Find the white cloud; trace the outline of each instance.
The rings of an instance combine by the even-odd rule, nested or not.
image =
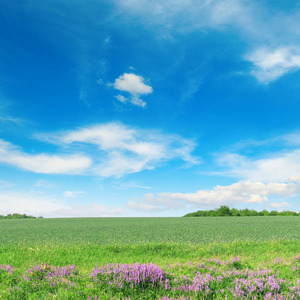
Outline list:
[[[300,148],[289,152],[279,153],[271,155],[267,158],[257,159],[249,159],[243,155],[235,154],[224,154],[219,157],[218,163],[223,166],[229,167],[229,170],[222,174],[227,175],[254,181],[271,182],[273,181],[278,182],[284,182],[290,180],[291,177],[300,177]]]
[[[176,135],[165,135],[155,131],[132,128],[119,123],[107,123],[109,124],[91,126],[72,131],[49,135],[39,135],[40,139],[59,144],[65,147],[78,145],[82,149],[88,144],[97,146],[98,150],[93,152],[93,161],[97,163],[92,168],[93,173],[106,177],[114,176],[119,177],[126,174],[139,172],[146,169],[153,169],[163,162],[175,159],[180,159],[192,164],[198,164],[199,160],[191,154],[195,147],[195,143],[189,140],[184,139]]]
[[[65,206],[59,202],[55,199],[50,198],[46,198],[33,194],[29,194],[18,192],[0,192],[0,214],[5,215],[11,213],[18,213],[22,214],[24,213],[29,215],[40,216],[44,216],[49,212],[64,208]]]
[[[52,155],[40,154],[34,155],[26,154],[10,143],[2,140],[0,140],[0,163],[6,163],[25,170],[37,173],[48,174],[80,174],[84,172],[91,164],[91,160],[87,157],[79,155]]]
[[[299,187],[294,183],[271,183],[265,184],[261,182],[241,181],[228,186],[217,186],[211,190],[208,191],[204,190],[200,190],[195,193],[185,194],[180,193],[160,194],[164,197],[167,197],[171,199],[183,201],[187,202],[191,204],[219,204],[231,202],[252,203],[260,203],[268,201],[267,196],[272,195],[282,195],[280,196],[294,195],[298,191]]]
[[[21,125],[22,124],[22,120],[18,118],[14,118],[9,116],[5,116],[5,117],[0,116],[0,121],[6,122],[10,122],[14,123],[18,125]]]
[[[151,187],[142,185],[138,184],[140,183],[134,182],[124,182],[126,183],[121,183],[114,185],[114,188],[117,189],[121,190],[133,188],[146,189],[151,189]]]
[[[125,103],[128,99],[125,97],[121,95],[118,95],[114,97],[117,98],[120,102]]]
[[[3,180],[0,180],[0,189],[2,189],[11,188],[13,185],[13,183]]]
[[[278,203],[277,202],[273,202],[269,204],[271,205],[270,206],[277,209],[280,209],[288,207],[292,206],[290,204],[286,202],[282,202]]]
[[[66,197],[74,198],[86,193],[87,192],[81,191],[64,191],[63,196]]]
[[[299,132],[295,132],[295,133],[285,135],[283,138],[284,142],[288,142],[286,143],[290,146],[300,146],[300,134]]]
[[[150,93],[152,93],[153,90],[151,86],[145,84],[144,82],[144,78],[141,76],[136,75],[132,73],[125,73],[116,79],[113,85],[115,89],[122,91],[128,92],[131,96],[130,102],[135,105],[143,107],[147,104],[139,98],[140,96],[141,95],[146,95]],[[123,95],[119,95],[115,97],[120,101],[124,103],[128,100]]]
[[[159,193],[156,198],[155,195],[150,193],[145,195],[145,197],[141,200],[133,200],[128,202],[126,206],[131,209],[139,211],[144,211],[153,212],[171,209],[178,209],[183,207],[186,205],[200,205],[214,208],[221,205],[226,205],[244,203],[263,203],[268,201],[268,197],[273,195],[280,196],[294,196],[300,189],[298,184],[294,183],[282,183],[274,182],[266,184],[259,182],[241,181],[228,186],[217,186],[211,190],[200,190],[194,193]]]
[[[123,209],[119,207],[109,208],[104,205],[100,205],[96,203],[91,203],[93,204],[85,205],[72,205],[66,208],[60,209],[50,212],[45,215],[48,217],[101,217],[111,217],[120,216],[125,212],[124,209]]]
[[[169,197],[164,194],[158,194],[157,198],[155,195],[151,193],[147,193],[142,200],[135,199],[130,201],[126,204],[126,207],[130,208],[130,209],[141,212],[156,212],[163,211],[171,209],[181,209],[186,207],[186,204],[179,201],[175,201]]]
[[[41,188],[52,188],[56,187],[56,185],[49,181],[44,179],[41,179],[37,181],[34,185],[34,187]]]
[[[300,184],[300,176],[291,176],[290,178],[289,176],[289,181],[295,182],[299,184]]]
[[[151,86],[149,86],[144,83],[144,78],[141,76],[136,75],[132,73],[125,73],[115,80],[114,87],[119,90],[122,91],[126,91],[133,95],[139,95],[152,93],[153,90]]]
[[[239,19],[241,15],[246,16],[248,16],[248,13],[245,9],[242,4],[239,0],[228,0],[224,1],[217,1],[211,2],[212,6],[211,15],[211,20],[213,25],[216,26],[227,23],[242,22]]]
[[[282,76],[288,73],[296,71],[300,68],[300,48],[280,47],[282,48],[273,49],[261,48],[246,56],[245,59],[253,63],[254,68],[251,72],[252,75],[256,77],[259,82],[266,84],[276,80]]]
[[[138,97],[133,96],[131,99],[131,103],[137,106],[144,107],[146,106],[146,102],[145,102]]]
[[[177,135],[163,134],[153,130],[144,130],[129,127],[119,123],[107,123],[109,124],[91,126],[71,131],[49,134],[43,134],[35,135],[36,138],[46,142],[50,142],[64,148],[64,152],[68,151],[72,154],[28,154],[21,151],[20,149],[8,142],[0,140],[0,163],[9,164],[28,171],[44,174],[92,174],[107,177],[113,176],[118,177],[128,174],[153,169],[164,162],[176,159],[182,160],[191,165],[199,163],[199,160],[191,154],[196,145],[193,141],[185,139]],[[41,187],[44,183],[40,182],[37,184]],[[78,154],[79,152],[87,154]]]
[[[104,205],[93,203],[86,205],[66,205],[59,199],[43,197],[41,195],[21,193],[22,192],[0,192],[0,214],[5,215],[12,213],[28,214],[28,215],[48,217],[99,217],[118,216],[122,215],[124,211],[122,208],[118,207],[109,208]]]
[[[140,22],[148,26],[155,27],[157,29],[164,30],[168,32],[173,31],[188,31],[205,28],[206,27],[215,27],[226,23],[245,22],[249,13],[246,8],[244,8],[243,2],[238,0],[205,0],[201,1],[191,0],[169,0],[163,1],[155,0],[151,1],[143,0],[115,0],[115,1],[124,13],[139,18]]]
[[[115,0],[119,8],[119,13],[126,15],[126,20],[131,16],[135,22],[139,22],[156,33],[159,38],[173,38],[177,34],[184,34],[199,31],[204,32],[210,29],[218,30],[223,33],[227,28],[231,33],[233,32],[242,37],[242,40],[246,41],[248,45],[255,46],[256,50],[245,56],[245,60],[252,62],[254,67],[251,73],[260,83],[267,84],[275,80],[288,73],[293,72],[299,68],[300,52],[298,46],[292,47],[289,45],[295,45],[295,41],[299,41],[299,8],[295,8],[290,11],[278,10],[275,14],[276,4],[271,7],[262,1],[220,0],[206,0],[202,1],[190,0],[169,0],[163,1],[155,0],[151,1],[143,0]]]

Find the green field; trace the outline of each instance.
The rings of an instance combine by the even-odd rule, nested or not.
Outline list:
[[[0,244],[4,245],[14,243],[42,243],[48,242],[61,244],[62,243],[67,243],[72,245],[80,243],[91,243],[99,245],[112,244],[137,244],[149,242],[153,242],[158,243],[162,242],[189,243],[198,244],[216,242],[230,242],[238,240],[262,241],[283,239],[290,240],[300,240],[300,218],[294,217],[232,217],[228,218],[224,217],[198,218],[90,218],[56,219],[0,220]]]
[[[241,217],[183,218],[95,218],[49,219],[0,220],[0,264],[13,266],[23,273],[26,268],[44,264],[60,267],[74,264],[81,274],[88,274],[96,265],[103,266],[109,263],[133,264],[137,262],[143,264],[151,262],[178,277],[184,275],[195,276],[195,265],[206,260],[219,259],[224,262],[223,267],[229,266],[224,263],[238,257],[241,262],[241,268],[271,268],[290,280],[295,284],[299,278],[299,270],[291,271],[292,265],[297,267],[295,258],[300,252],[300,217]],[[52,294],[63,299],[67,297],[56,290],[47,294],[39,294],[48,299]],[[104,294],[103,299],[112,297]],[[31,299],[28,293],[24,299]]]
[[[165,264],[176,260],[187,261],[204,255],[227,256],[255,257],[256,261],[261,261],[265,257],[285,256],[300,253],[300,218],[296,217],[233,217],[227,218],[214,217],[210,218],[87,218],[53,219],[0,220],[0,241],[1,263],[7,263],[16,266],[26,266],[30,264],[47,262],[62,265],[74,262],[80,268],[95,266],[96,262],[102,264],[110,262],[121,262],[125,263],[155,261]]]

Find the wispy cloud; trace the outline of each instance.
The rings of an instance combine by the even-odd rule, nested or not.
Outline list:
[[[178,159],[185,161],[190,164],[198,164],[200,160],[191,154],[196,145],[193,141],[185,139],[179,136],[170,134],[163,134],[153,130],[146,130],[134,128],[118,123],[110,123],[106,124],[90,126],[72,131],[63,132],[51,134],[41,134],[37,136],[40,139],[60,145],[64,147],[74,147],[78,146],[82,152],[85,147],[89,149],[88,145],[92,145],[96,146],[96,150],[90,151],[90,155],[92,155],[95,163],[90,171],[104,177],[114,176],[119,177],[126,174],[139,172],[148,169],[153,169],[158,166],[163,162]]]
[[[0,121],[5,122],[10,122],[14,123],[18,125],[21,125],[22,124],[22,120],[18,118],[14,118],[9,116],[2,117],[4,116],[0,116]]]
[[[125,103],[128,99],[122,95],[118,95],[114,97],[120,101],[120,102]]]
[[[56,155],[40,154],[34,155],[28,154],[23,152],[15,146],[8,142],[0,140],[0,163],[4,163],[29,171],[36,173],[49,174],[79,174],[84,172],[91,165],[91,161],[88,157],[80,155]]]
[[[260,182],[241,181],[228,186],[217,186],[211,190],[199,190],[194,193],[161,193],[156,196],[152,193],[146,194],[142,200],[132,200],[128,202],[126,206],[132,210],[154,212],[172,209],[178,209],[190,205],[204,206],[206,207],[215,208],[221,205],[231,205],[247,203],[261,203],[268,202],[268,196],[293,196],[300,191],[300,188],[298,184],[294,182],[284,183],[275,182],[266,184]]]
[[[56,186],[55,184],[49,181],[44,179],[41,179],[37,181],[34,185],[34,187],[41,188],[47,188],[45,189],[51,188],[55,188]]]
[[[0,214],[6,215],[10,213],[23,213],[36,216],[51,217],[100,217],[119,216],[124,213],[124,209],[117,207],[110,208],[104,205],[96,203],[75,205],[66,205],[59,199],[29,193],[13,192],[0,192]]]
[[[49,212],[44,215],[47,217],[112,217],[121,216],[123,215],[125,211],[123,208],[119,207],[108,208],[107,206],[95,203],[91,203],[93,204],[85,205],[74,205],[74,204],[66,208],[59,209]]]
[[[136,75],[132,73],[125,73],[118,78],[117,78],[113,84],[114,88],[120,91],[124,91],[129,93],[130,95],[130,99],[126,98],[125,97],[121,95],[117,95],[116,97],[120,102],[125,103],[129,100],[132,104],[143,107],[145,107],[146,103],[142,100],[140,98],[141,95],[146,95],[152,93],[153,90],[152,87],[144,83],[144,78],[141,76]]]
[[[274,208],[279,209],[286,208],[291,206],[292,205],[286,202],[279,202],[281,203],[277,202],[273,202],[269,204],[271,205],[270,206]]]
[[[85,194],[87,192],[81,191],[64,191],[63,195],[64,197],[75,198],[80,196],[81,195]]]
[[[11,188],[13,185],[13,183],[3,180],[0,180],[0,189],[4,189]]]
[[[8,142],[0,140],[0,163],[8,164],[31,172],[45,174],[88,174],[105,177],[120,177],[128,174],[156,168],[164,162],[177,159],[182,160],[191,165],[200,163],[198,158],[193,156],[192,153],[196,145],[193,141],[185,139],[179,136],[170,134],[163,134],[153,130],[146,130],[134,128],[118,123],[109,123],[107,124],[97,125],[86,127],[71,131],[48,134],[41,134],[35,135],[35,138],[56,144],[70,154],[29,154],[24,152],[19,148]]]
[[[227,175],[239,178],[250,180],[258,180],[264,182],[280,181],[283,182],[289,180],[289,178],[294,177],[300,176],[300,149],[295,150],[269,154],[267,158],[254,159],[248,158],[246,156],[238,154],[224,154],[219,157],[218,162],[221,166],[227,167],[227,171],[224,171],[223,175]]]
[[[114,185],[113,187],[116,189],[122,190],[127,189],[135,188],[144,189],[151,189],[151,187],[142,185],[138,184],[140,183],[134,182],[126,182],[124,183],[119,183]]]
[[[240,142],[228,147],[226,151],[215,154],[216,162],[216,166],[223,168],[218,172],[212,172],[211,174],[235,177],[241,180],[268,182],[280,182],[293,181],[298,182],[300,175],[300,134],[298,130],[293,132],[278,136],[270,137],[264,140],[256,140],[252,139],[248,140],[244,140]]]
[[[36,216],[45,216],[49,212],[65,208],[68,208],[54,198],[47,198],[43,196],[30,193],[18,192],[0,192],[0,214],[19,213],[23,214],[23,213]]]
[[[191,0],[186,1],[182,0],[176,1],[172,0],[160,1],[156,0],[152,1],[142,0],[133,0],[129,1],[123,0],[115,0],[115,2],[120,9],[120,13],[125,12],[137,18],[140,18],[140,22],[148,26],[155,26],[162,30],[168,31],[169,33],[174,31],[185,32],[200,29],[207,27],[213,27],[222,25],[228,23],[237,22],[241,21],[245,22],[245,15],[248,13],[242,1],[236,0],[228,0],[222,1],[218,0],[214,1],[210,0],[199,1]],[[242,14],[244,17],[244,21],[241,16]]]
[[[228,0],[216,0],[196,1],[192,0],[186,1],[182,0],[176,1],[171,0],[161,1],[133,0],[129,1],[123,0],[115,0],[121,16],[123,13],[127,19],[132,17],[136,23],[136,19],[147,28],[148,27],[157,32],[158,39],[174,37],[178,34],[186,34],[199,31],[206,32],[212,29],[221,32],[230,32],[242,37],[247,43],[251,52],[247,49],[244,59],[253,63],[253,68],[250,74],[256,78],[260,83],[267,84],[278,79],[285,74],[293,72],[299,68],[300,62],[299,45],[294,42],[299,40],[299,7],[295,6],[292,11],[279,10],[275,14],[273,9],[276,5],[270,6],[268,3],[256,1]]]
[[[261,48],[256,50],[245,57],[245,59],[253,63],[254,67],[251,73],[260,82],[266,84],[276,80],[282,76],[288,73],[294,72],[300,69],[300,48],[296,47],[293,48],[289,47],[283,47],[274,49]]]
[[[134,199],[129,201],[126,205],[127,208],[140,212],[158,212],[167,210],[172,209],[178,210],[186,207],[186,203],[183,202],[185,201],[177,201],[168,197],[167,198],[165,194],[158,194],[157,197],[152,193],[146,193],[142,200]]]

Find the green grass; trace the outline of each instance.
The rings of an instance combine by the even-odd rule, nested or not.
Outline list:
[[[271,268],[281,276],[295,283],[299,276],[299,270],[291,272],[292,266],[295,262],[295,256],[300,253],[300,217],[212,217],[210,218],[92,218],[56,219],[0,220],[0,264],[4,265],[8,264],[25,272],[27,268],[39,265],[46,264],[59,267],[74,264],[82,274],[88,275],[96,265],[101,266],[111,263],[132,264],[137,263],[153,263],[163,268],[178,278],[183,275],[193,277],[198,263],[214,258],[226,261],[238,256],[242,260],[241,269],[249,268],[253,270],[257,268]],[[57,295],[58,299],[63,299],[67,296]],[[42,295],[47,295],[41,290]]]
[[[273,263],[274,259],[279,257],[286,259],[294,256],[300,253],[300,241],[294,241],[278,240],[265,242],[249,241],[239,241],[227,243],[196,244],[174,243],[150,243],[133,245],[131,244],[114,244],[101,246],[93,244],[78,244],[74,245],[64,244],[53,244],[49,243],[39,244],[20,244],[1,246],[0,249],[1,264],[9,264],[15,267],[25,268],[26,267],[44,263],[59,266],[73,264],[82,270],[90,269],[96,265],[103,265],[107,263],[133,263],[137,262],[144,263],[152,262],[163,267],[178,263],[186,263],[190,261],[197,262],[202,260],[202,258],[217,258],[224,260],[238,256],[245,262],[254,266],[268,266]]]
[[[177,243],[188,243],[197,244],[217,242],[231,242],[236,240],[243,241],[247,240],[256,241],[265,241],[282,239],[291,240],[300,240],[300,218],[296,217],[233,217],[229,218],[223,217],[199,218],[91,218],[57,219],[0,220],[0,245],[25,243],[29,244],[34,243],[78,244],[90,243],[100,245],[117,244],[164,243],[168,242]]]
[[[40,263],[49,263],[55,265],[75,264],[79,268],[86,268],[111,262],[116,263],[153,262],[163,266],[178,262],[196,261],[204,257],[217,257],[224,259],[228,257],[238,256],[257,265],[263,262],[279,257],[290,257],[300,252],[300,218],[294,217],[233,217],[229,218],[213,217],[211,218],[92,218],[58,219],[8,220],[0,220],[0,263],[10,264],[17,267],[23,267]]]

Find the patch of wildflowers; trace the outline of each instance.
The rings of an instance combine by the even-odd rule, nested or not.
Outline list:
[[[201,299],[300,299],[300,278],[293,282],[286,278],[282,278],[278,269],[273,272],[271,268],[255,269],[244,268],[240,258],[236,257],[226,262],[216,259],[204,259],[200,262],[194,263],[190,261],[184,265],[179,264],[167,267],[166,271],[153,263],[143,264],[138,263],[132,264],[110,264],[100,267],[95,267],[91,272],[80,273],[74,265],[59,267],[44,264],[31,267],[23,272],[8,265],[0,265],[0,270],[2,274],[2,288],[0,295],[6,299],[26,299],[36,297],[33,299],[50,299],[58,295],[58,299],[87,299],[91,300],[106,299],[155,299],[168,300]],[[292,263],[299,265],[300,255],[292,259]],[[188,269],[191,273],[187,275],[176,276],[176,274],[184,272]],[[284,260],[279,259],[273,262],[275,267]],[[234,264],[239,264],[241,268],[237,268]],[[174,275],[171,271],[177,270]]]

